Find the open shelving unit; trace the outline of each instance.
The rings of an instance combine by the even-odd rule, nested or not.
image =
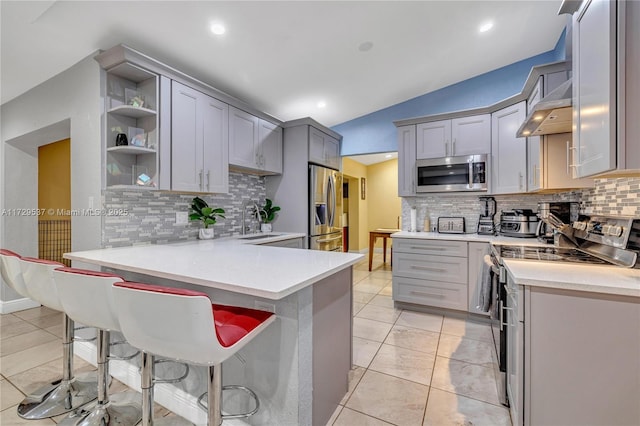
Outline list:
[[[106,170],[106,187],[124,188],[129,187],[156,189],[158,185],[158,128],[159,76],[129,62],[125,62],[106,70],[106,106],[105,110]],[[127,136],[128,145],[116,145],[117,135],[123,133]],[[134,144],[134,137],[138,145]]]

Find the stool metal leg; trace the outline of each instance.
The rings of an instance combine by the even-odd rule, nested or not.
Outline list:
[[[105,330],[98,330],[97,346],[98,382],[97,390],[98,396],[96,403],[88,405],[81,410],[60,421],[58,425],[65,426],[105,426],[109,425],[128,426],[133,426],[140,422],[142,415],[140,403],[136,401],[116,402],[110,400],[108,392],[109,380],[108,362],[109,346],[109,332]]]
[[[208,416],[208,426],[220,426],[222,423],[221,405],[222,401],[222,365],[208,366],[208,393],[207,400],[208,404],[207,408]]]
[[[142,421],[141,426],[153,426],[154,422],[153,414],[154,400],[154,384],[153,380],[154,374],[154,356],[143,351],[141,358],[141,379],[142,401]]]
[[[18,405],[17,413],[22,418],[32,420],[58,416],[78,409],[84,405],[96,399],[97,393],[95,373],[91,373],[76,377],[73,374],[73,338],[74,322],[64,313],[63,318],[63,378],[47,385],[28,396]]]

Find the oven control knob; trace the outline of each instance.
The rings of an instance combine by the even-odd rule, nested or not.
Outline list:
[[[614,237],[619,237],[621,236],[623,231],[623,227],[621,226],[613,226],[613,225],[609,227],[607,234]]]
[[[573,228],[579,230],[584,230],[587,228],[587,224],[584,222],[579,221],[575,221],[573,224]]]

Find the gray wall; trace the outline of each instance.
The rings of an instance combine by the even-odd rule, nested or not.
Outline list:
[[[1,106],[1,136],[0,151],[2,166],[0,177],[0,209],[27,208],[37,208],[37,146],[71,137],[71,205],[72,209],[90,208],[89,199],[93,198],[93,208],[101,208],[101,126],[100,69],[92,54],[67,70],[7,103]],[[18,251],[23,255],[37,256],[37,234],[36,218],[0,216],[0,246]],[[101,217],[77,216],[72,218],[72,250],[99,248],[101,241]],[[0,295],[0,305],[17,297],[3,283]],[[47,140],[46,136],[57,138]]]

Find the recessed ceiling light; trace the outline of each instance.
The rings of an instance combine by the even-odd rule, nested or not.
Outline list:
[[[326,102],[324,101],[320,101],[317,103],[317,107],[320,108],[325,108],[326,106]]]
[[[367,41],[362,43],[358,46],[358,50],[362,52],[366,52],[372,49],[373,45],[374,44],[370,41]]]
[[[385,154],[385,158],[392,158],[392,155],[391,154],[387,154],[386,156]]]
[[[479,32],[483,33],[488,31],[493,27],[493,23],[492,22],[488,22],[483,24],[479,27]]]
[[[217,35],[221,35],[225,33],[226,31],[226,29],[224,25],[220,23],[213,23],[210,25],[210,29],[213,34]]]

